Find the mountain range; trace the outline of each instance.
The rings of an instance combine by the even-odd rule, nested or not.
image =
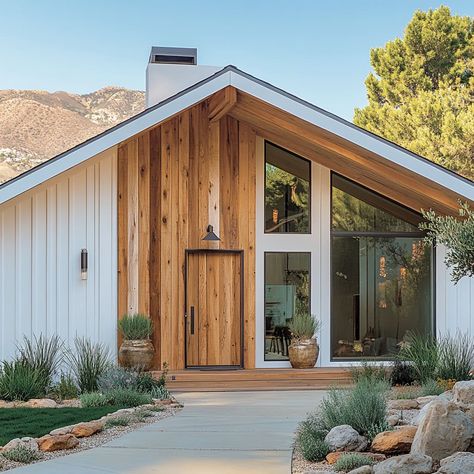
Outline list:
[[[36,90],[0,90],[0,183],[8,180],[46,160],[98,134],[140,112],[144,109],[145,95],[143,91],[133,90],[120,87],[108,86],[93,92],[81,95],[61,91],[51,92]]]

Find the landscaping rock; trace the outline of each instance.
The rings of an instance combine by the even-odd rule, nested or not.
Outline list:
[[[393,415],[391,415],[387,417],[387,422],[391,427],[395,426],[399,423],[400,419],[400,416],[397,414]]]
[[[352,452],[343,451],[339,451],[335,452],[328,453],[325,460],[331,465],[337,462],[340,457],[347,454],[349,454]],[[356,454],[361,454],[368,457],[372,459],[376,462],[378,462],[382,461],[386,459],[386,456],[382,454],[378,453],[367,452],[359,453],[361,452],[356,452]]]
[[[474,454],[466,452],[458,452],[440,461],[440,469],[434,474],[449,474],[470,473],[474,473]]]
[[[422,407],[422,408],[417,414],[411,421],[411,424],[418,427],[423,420],[430,407],[433,402],[434,401],[432,401]]]
[[[417,409],[418,407],[418,403],[416,400],[412,399],[396,399],[394,400],[389,400],[388,403],[388,408],[392,410],[402,410]]]
[[[354,429],[349,425],[340,425],[332,428],[326,436],[324,441],[328,444],[330,451],[362,451],[366,448],[368,443],[366,438],[362,436]]]
[[[474,380],[469,381],[464,381],[456,382],[453,388],[453,401],[458,404],[466,406],[474,404]]]
[[[38,439],[37,442],[39,449],[44,452],[49,452],[61,450],[66,450],[75,448],[79,444],[79,440],[75,436],[71,434],[61,434],[56,436],[47,435],[43,437]]]
[[[74,425],[71,425],[55,429],[50,432],[49,434],[53,436],[59,435],[63,435],[68,434],[70,433]]]
[[[448,390],[439,395],[439,398],[446,399],[444,400],[452,401],[453,399],[453,390]]]
[[[25,447],[33,451],[37,451],[39,450],[38,445],[35,439],[30,437],[24,437],[22,438],[16,438],[10,441],[3,447],[2,452],[6,452],[10,450],[14,449],[20,446],[20,445]]]
[[[372,466],[368,465],[364,466],[362,466],[356,469],[349,471],[349,473],[347,474],[371,474],[373,473],[373,469]]]
[[[416,400],[420,409],[422,408],[432,401],[438,399],[438,396],[435,395],[432,395],[428,396],[418,397]]]
[[[81,406],[81,401],[78,399],[66,399],[68,400],[63,400],[60,405],[57,406],[59,407],[67,407],[80,408]]]
[[[387,454],[402,454],[409,453],[417,430],[416,426],[403,426],[396,430],[383,432],[376,435],[372,443],[371,449],[376,452]]]
[[[431,458],[429,456],[418,454],[406,454],[387,459],[373,466],[373,470],[374,474],[428,474],[432,472],[432,467],[433,463]]]
[[[15,403],[10,401],[0,400],[0,408],[13,408],[15,405]]]
[[[33,408],[55,408],[57,407],[57,403],[53,400],[51,399],[45,398],[43,399],[31,399],[26,402],[24,406],[26,407]]]
[[[70,432],[73,435],[79,438],[88,437],[94,434],[103,430],[104,426],[103,422],[93,421],[87,422],[79,423],[73,426]]]
[[[459,451],[466,451],[469,446],[474,433],[474,425],[469,416],[462,412],[454,403],[439,399],[430,403],[426,414],[420,423],[411,448],[411,454],[422,454],[430,456],[435,461],[439,461]]]

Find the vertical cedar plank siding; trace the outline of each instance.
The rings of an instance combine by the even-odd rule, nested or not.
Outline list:
[[[155,368],[167,363],[171,369],[182,369],[185,365],[184,339],[185,335],[184,314],[185,298],[184,264],[185,248],[219,248],[244,250],[245,305],[244,310],[244,364],[246,368],[255,367],[255,131],[248,125],[228,116],[210,123],[208,102],[204,101],[179,115],[121,144],[118,151],[118,254],[119,282],[118,309],[119,317],[128,312],[143,312],[150,315],[154,323],[153,339],[156,349]],[[202,242],[208,223],[221,238],[220,242]]]

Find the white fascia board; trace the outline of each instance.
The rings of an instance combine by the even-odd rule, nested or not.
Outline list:
[[[56,176],[135,135],[161,122],[187,108],[201,101],[230,84],[230,72],[228,71],[217,76],[212,80],[205,82],[201,85],[191,89],[185,93],[165,102],[157,107],[134,118],[120,126],[105,133],[101,136],[65,153],[37,168],[33,169],[17,179],[5,184],[0,190],[0,204],[5,202]]]
[[[293,115],[373,152],[382,157],[405,168],[414,173],[427,178],[438,184],[474,201],[474,184],[421,158],[417,158],[409,152],[358,129],[321,112],[297,100],[293,97],[281,93],[269,86],[248,78],[232,70],[231,75],[231,85],[240,90],[258,98]]]

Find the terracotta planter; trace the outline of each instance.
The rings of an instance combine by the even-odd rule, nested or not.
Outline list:
[[[121,345],[119,352],[119,361],[121,366],[129,368],[139,369],[147,371],[151,369],[155,350],[151,340],[124,340]]]
[[[296,341],[291,343],[288,350],[290,362],[293,368],[299,369],[312,368],[315,366],[319,353],[319,347],[315,339],[308,339],[306,340],[302,340]]]

